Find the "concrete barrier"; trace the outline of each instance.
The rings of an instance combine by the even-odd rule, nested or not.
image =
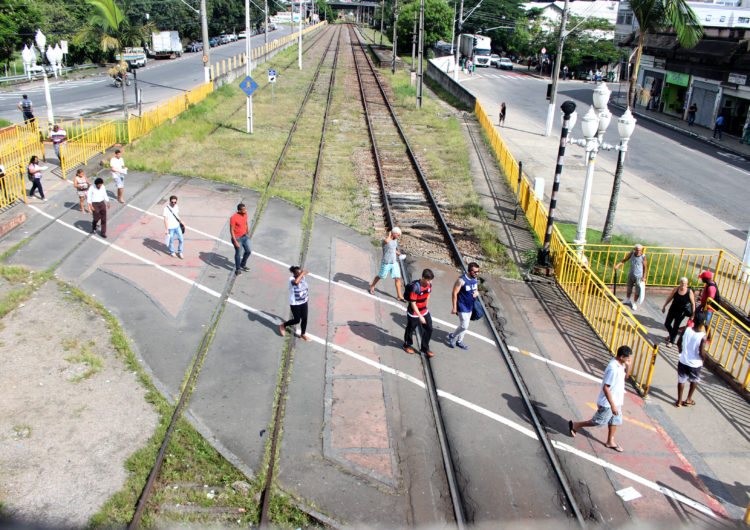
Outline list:
[[[452,65],[453,57],[451,56],[429,59],[426,75],[431,79],[456,98],[468,107],[474,109],[476,105],[476,98],[462,86],[452,79]]]

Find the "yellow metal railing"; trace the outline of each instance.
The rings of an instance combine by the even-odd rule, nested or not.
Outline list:
[[[709,310],[713,312],[708,328],[710,339],[707,348],[707,353],[712,360],[729,374],[744,390],[748,390],[750,385],[750,360],[748,356],[750,349],[750,329],[710,298],[708,302]]]
[[[578,250],[571,247],[563,238],[557,228],[553,226],[550,253],[559,285],[573,302],[613,355],[620,346],[627,345],[633,350],[633,380],[645,397],[651,384],[655,361],[658,354],[658,346],[652,344],[646,337],[647,331],[617,298],[584,260]],[[511,187],[518,195],[520,204],[533,231],[541,242],[544,238],[547,219],[547,210],[542,201],[534,192],[529,179],[522,175],[519,183],[519,166],[507,146],[482,107],[477,100],[475,111]]]
[[[106,149],[120,142],[123,135],[122,130],[124,126],[122,122],[111,121],[84,127],[81,132],[69,138],[61,150],[61,164],[62,178],[66,178],[67,173],[74,167],[87,164],[88,160],[99,153],[104,153]]]
[[[26,169],[32,156],[43,156],[43,147],[40,137],[37,119],[26,122],[7,127],[0,131],[0,161],[5,169],[6,176],[0,180],[0,208],[7,206],[18,199],[22,199],[27,202],[25,182],[26,178]]]

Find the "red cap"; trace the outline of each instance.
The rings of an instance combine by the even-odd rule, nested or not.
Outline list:
[[[709,279],[709,280],[713,278],[713,276],[712,272],[708,271],[704,271],[699,275],[699,279]]]

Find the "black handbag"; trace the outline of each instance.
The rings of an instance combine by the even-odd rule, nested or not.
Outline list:
[[[175,218],[178,221],[181,232],[184,234],[186,230],[186,228],[185,226],[178,217],[177,217],[169,206],[166,206]]]

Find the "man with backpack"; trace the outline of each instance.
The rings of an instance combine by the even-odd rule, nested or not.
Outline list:
[[[403,348],[407,353],[412,354],[416,353],[413,347],[413,333],[420,325],[422,330],[421,345],[421,352],[429,357],[433,357],[434,353],[430,351],[429,344],[433,329],[431,316],[427,307],[431,291],[431,284],[435,274],[429,269],[423,269],[421,278],[410,283],[407,287],[404,294],[407,301],[407,323],[404,338]]]
[[[702,312],[706,315],[705,324],[707,329],[709,325],[714,312],[707,308],[708,298],[712,298],[716,304],[721,304],[721,298],[716,284],[713,280],[713,274],[709,271],[703,271],[699,276],[705,285],[703,289],[697,310]]]

